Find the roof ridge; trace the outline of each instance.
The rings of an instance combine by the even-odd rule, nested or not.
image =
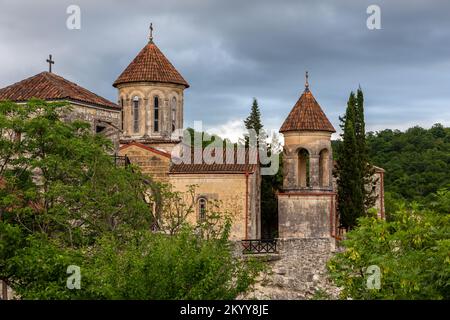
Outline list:
[[[22,80],[4,88],[0,89],[0,100],[10,100],[18,102],[24,102],[34,97],[44,100],[71,100],[90,104],[100,106],[118,109],[120,107],[107,99],[102,97],[63,77],[56,74],[45,71]]]

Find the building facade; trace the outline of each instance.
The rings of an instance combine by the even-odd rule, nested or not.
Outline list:
[[[327,238],[333,236],[336,216],[335,211],[335,193],[332,176],[333,164],[331,141],[331,135],[335,130],[311,92],[307,81],[304,91],[281,127],[280,132],[284,135],[283,162],[283,187],[278,197],[279,238]]]
[[[233,149],[230,160],[218,163],[192,158],[189,163],[173,163],[172,152],[176,146],[180,146],[184,119],[184,90],[189,88],[189,84],[164,55],[150,36],[149,41],[112,84],[118,92],[118,104],[113,103],[51,72],[43,72],[0,90],[0,100],[9,100],[24,103],[33,97],[48,101],[67,101],[73,108],[67,120],[80,119],[89,122],[93,132],[104,134],[114,142],[118,154],[127,157],[145,173],[158,181],[172,184],[176,191],[186,191],[190,185],[196,185],[196,211],[188,220],[192,222],[198,221],[210,202],[219,200],[224,211],[232,213],[233,221],[231,236],[232,240],[261,239],[261,177],[259,164],[251,162],[248,153],[243,163],[237,163],[237,152]],[[284,136],[283,161],[283,187],[278,193],[278,233],[280,239],[335,239],[338,235],[339,222],[336,212],[336,183],[333,177],[333,157],[331,143],[331,135],[335,130],[311,92],[306,80],[305,89],[279,130]],[[376,187],[374,191],[377,196],[376,204],[380,217],[384,217],[383,169],[375,168]]]
[[[42,72],[38,74],[11,85],[4,88],[0,89],[0,101],[9,100],[18,103],[24,103],[33,98],[41,99],[48,102],[55,101],[65,101],[70,106],[71,111],[65,115],[67,121],[71,121],[77,119],[88,122],[91,126],[91,132],[100,133],[111,139],[116,149],[119,147],[119,139],[121,135],[121,107],[62,77],[51,72]]]

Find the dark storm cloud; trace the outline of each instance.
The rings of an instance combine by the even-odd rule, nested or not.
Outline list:
[[[361,85],[366,95],[366,116],[369,129],[405,128],[416,123],[425,127],[439,121],[450,126],[450,34],[450,1],[421,1],[415,0],[379,1],[352,0],[346,1],[203,1],[195,0],[161,1],[0,1],[0,87],[46,69],[45,58],[51,52],[56,60],[55,72],[111,100],[116,101],[116,91],[110,85],[137,53],[146,44],[149,22],[153,21],[155,28],[155,42],[192,86],[186,91],[185,118],[188,125],[194,120],[203,120],[207,127],[225,127],[228,122],[235,131],[236,122],[248,114],[252,96],[259,99],[265,126],[277,130],[303,90],[304,71],[309,69],[311,89],[334,125],[338,129],[338,115],[343,113],[349,92]],[[71,3],[81,6],[82,21],[81,30],[71,31],[65,27],[66,9]],[[382,29],[373,31],[366,28],[366,9],[371,3],[381,6]]]

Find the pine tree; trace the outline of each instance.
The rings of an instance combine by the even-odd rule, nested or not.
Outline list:
[[[246,129],[254,129],[258,135],[263,126],[261,120],[261,116],[257,100],[256,98],[253,98],[253,103],[251,108],[251,112],[244,122]]]
[[[282,184],[282,171],[280,167],[276,175],[261,175],[261,230],[263,238],[276,238],[278,235],[278,205],[276,193]],[[253,97],[253,102],[249,116],[244,121],[246,129],[254,129],[258,136],[264,128],[261,120],[261,115],[258,104],[257,99]],[[268,153],[280,151],[278,150],[272,150],[271,146],[267,144]],[[245,135],[244,143],[248,146],[249,140],[249,135]],[[257,145],[258,149],[262,143],[268,143],[265,141],[258,141]],[[280,161],[280,166],[282,165],[282,161]]]
[[[340,219],[341,227],[349,229],[356,225],[356,219],[364,213],[364,205],[363,182],[361,178],[361,165],[358,163],[359,159],[358,142],[356,132],[356,128],[361,127],[357,120],[357,113],[356,109],[357,101],[354,92],[351,92],[348,102],[345,116],[340,118],[343,131],[342,137],[343,141],[342,145],[337,151],[337,167],[336,172],[338,187],[338,208]]]

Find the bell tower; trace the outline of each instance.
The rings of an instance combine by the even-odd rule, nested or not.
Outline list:
[[[159,49],[153,39],[153,25],[150,24],[149,40],[147,44],[120,75],[112,85],[118,89],[118,103],[122,108],[122,131],[121,144],[136,142],[169,152],[179,141],[178,137],[173,137],[173,131],[183,128],[183,112],[184,90],[190,86],[186,81]]]
[[[280,129],[280,133],[284,135],[283,166],[284,173],[283,190],[278,194],[279,214],[279,238],[328,238],[334,233],[335,206],[335,194],[332,181],[332,171],[333,163],[332,158],[331,135],[335,130],[311,92],[309,87],[308,74],[306,71],[305,89],[291,111]]]

